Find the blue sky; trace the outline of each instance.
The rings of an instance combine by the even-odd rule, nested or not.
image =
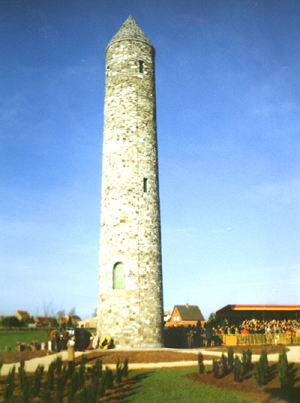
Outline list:
[[[228,304],[299,304],[300,266],[300,89],[299,80],[300,58],[300,3],[296,0],[218,0],[202,1],[47,0],[3,0],[0,4],[0,69],[1,75],[0,98],[0,314],[11,315],[18,309],[28,310],[31,315],[43,314],[43,307],[51,305],[68,311],[76,306],[76,313],[83,318],[91,316],[97,305],[98,279],[98,255],[100,232],[101,167],[103,120],[105,47],[131,13],[156,49],[156,87],[163,263],[164,308],[171,311],[176,304],[197,304],[205,317]]]

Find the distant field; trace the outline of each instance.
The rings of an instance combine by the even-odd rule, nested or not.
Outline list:
[[[0,351],[4,351],[6,347],[11,347],[11,351],[15,351],[15,347],[17,342],[22,343],[30,343],[34,340],[38,340],[39,343],[46,342],[50,339],[50,331],[41,330],[37,331],[37,330],[28,331],[20,330],[14,331],[0,331]]]

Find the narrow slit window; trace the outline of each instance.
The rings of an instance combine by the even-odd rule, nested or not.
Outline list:
[[[144,73],[144,61],[140,60],[139,61],[139,71],[140,73]]]
[[[144,193],[147,193],[148,189],[148,182],[147,184],[148,180],[149,179],[145,178],[143,180],[143,189]]]
[[[123,263],[119,262],[117,263],[116,263],[113,269],[113,289],[125,289],[125,268]]]

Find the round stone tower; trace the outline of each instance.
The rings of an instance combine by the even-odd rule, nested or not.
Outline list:
[[[153,46],[132,17],[130,16],[109,43],[106,50],[106,73],[102,178],[101,224],[99,277],[98,322],[98,333],[99,337],[112,336],[117,347],[163,347],[163,307],[160,218],[156,118],[155,72],[154,63],[155,52]]]

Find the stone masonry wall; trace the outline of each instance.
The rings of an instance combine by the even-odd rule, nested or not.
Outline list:
[[[136,40],[121,40],[108,47],[106,54],[106,81],[104,125],[101,218],[98,317],[98,333],[100,337],[108,335],[114,338],[116,346],[146,347],[163,346],[163,310],[160,218],[156,126],[154,50],[149,44]],[[125,265],[125,289],[113,289],[113,268],[118,261]]]

